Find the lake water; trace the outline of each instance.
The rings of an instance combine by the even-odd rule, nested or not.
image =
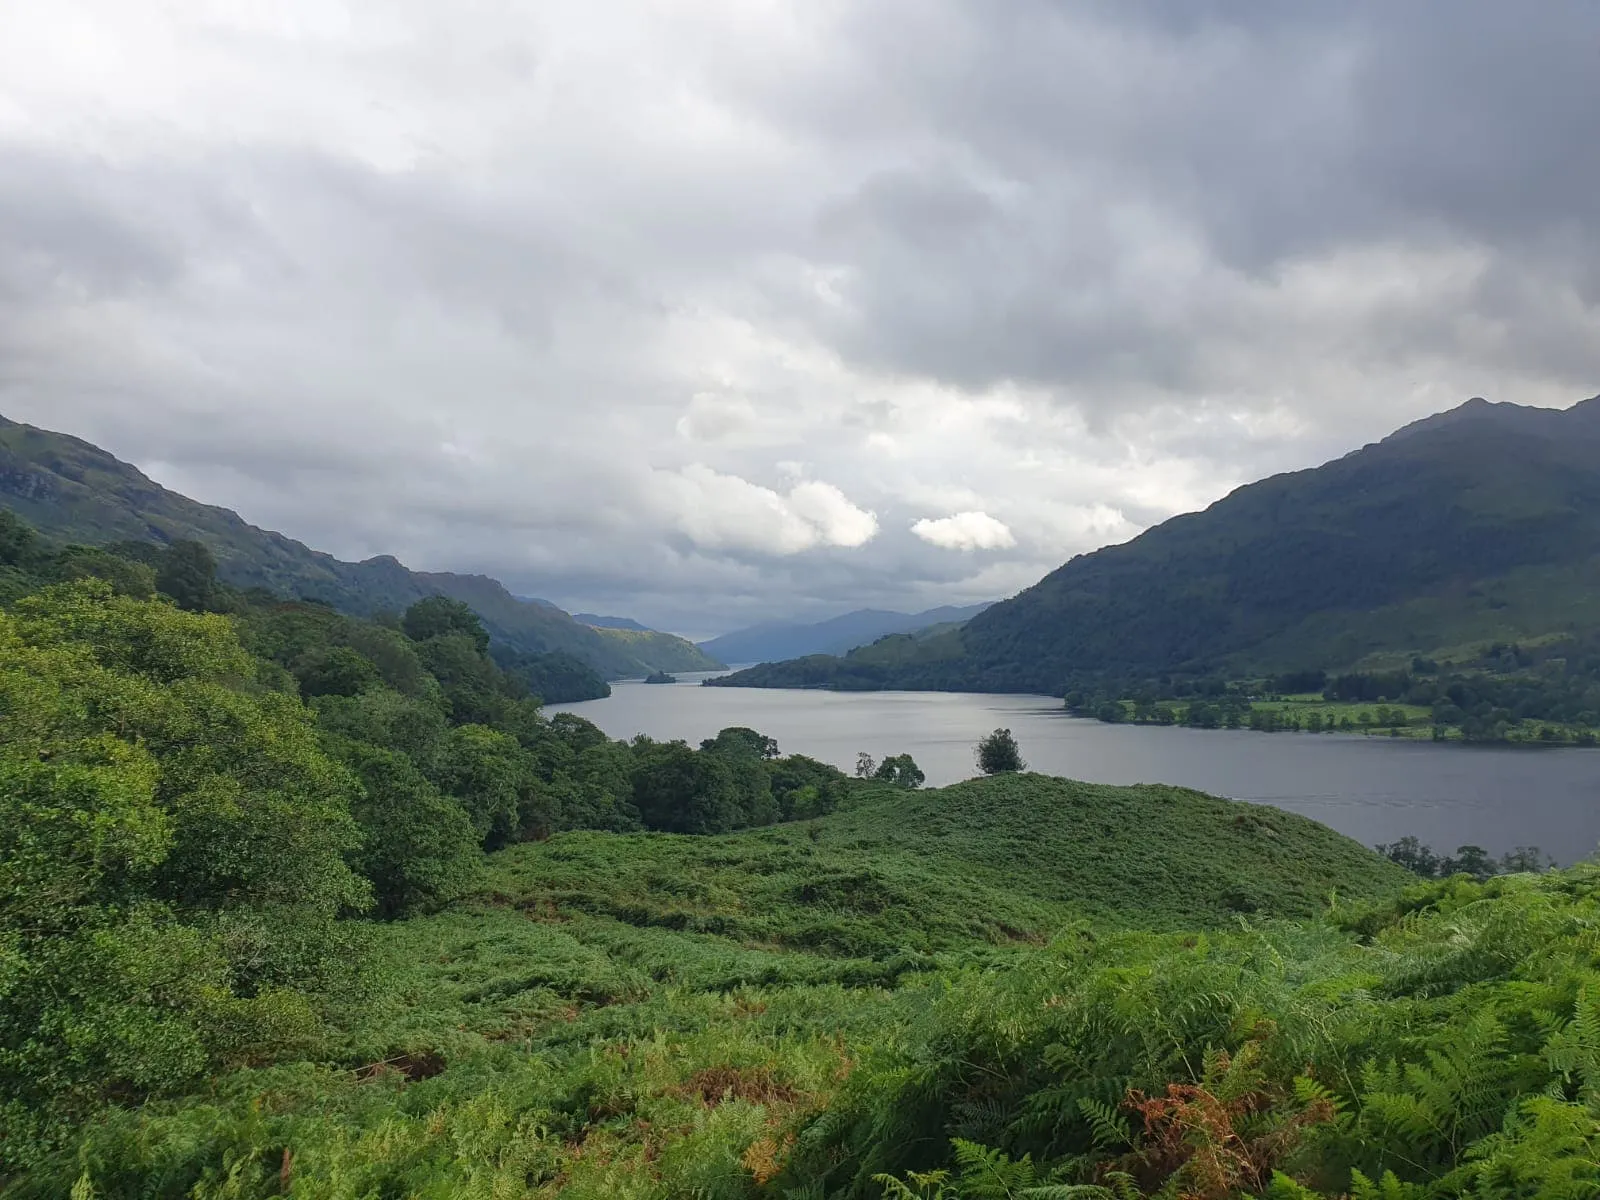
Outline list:
[[[1031,770],[1103,783],[1160,782],[1278,807],[1316,819],[1368,845],[1413,834],[1439,851],[1475,843],[1497,854],[1517,845],[1536,845],[1565,863],[1590,855],[1600,843],[1600,750],[1463,747],[1380,737],[1194,730],[1172,727],[1113,725],[1067,716],[1059,700],[1046,697],[919,692],[852,693],[700,687],[701,675],[680,675],[677,685],[615,684],[608,699],[551,707],[585,716],[614,738],[684,739],[695,745],[727,726],[746,725],[776,739],[784,753],[803,753],[851,771],[860,750],[878,757],[910,752],[933,787],[974,776],[973,744],[1000,725],[1012,729]]]

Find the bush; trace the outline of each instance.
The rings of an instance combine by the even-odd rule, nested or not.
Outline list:
[[[991,775],[1025,770],[1026,765],[1021,756],[1017,742],[1009,729],[1001,728],[995,730],[976,745],[977,765],[984,774]]]

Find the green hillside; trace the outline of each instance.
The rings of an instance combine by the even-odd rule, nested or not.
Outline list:
[[[387,555],[352,564],[313,550],[298,541],[252,526],[230,510],[195,502],[153,482],[134,467],[82,440],[0,418],[0,502],[55,541],[98,545],[124,541],[165,543],[186,538],[202,542],[214,552],[224,581],[241,588],[261,587],[279,595],[321,600],[349,613],[397,612],[429,595],[440,594],[464,601],[481,615],[495,640],[524,653],[566,652],[611,679],[645,674],[669,662],[697,656],[692,644],[664,633],[639,646],[624,645],[575,620],[557,607],[516,598],[495,580],[483,576],[414,572]]]
[[[227,589],[182,542],[147,562],[41,544],[7,515],[0,527],[0,897],[0,1192],[29,1200],[369,1200],[373,1197],[772,1200],[845,1197],[1226,1198],[1581,1196],[1600,1185],[1600,1007],[1596,869],[1415,883],[1394,864],[1304,818],[1165,786],[1109,787],[1016,773],[923,792],[901,759],[890,782],[855,780],[739,727],[701,743],[613,742],[586,720],[542,713],[465,604],[431,596],[388,623]]]
[[[1284,812],[1163,786],[1112,787],[1026,774],[979,779],[937,790],[867,789],[847,809],[812,821],[709,839],[576,835],[509,851],[497,861],[496,894],[517,905],[608,917],[632,924],[716,934],[749,944],[868,957],[1042,940],[1073,919],[1159,929],[1225,924],[1241,915],[1308,916],[1320,912],[1333,892],[1349,897],[1382,895],[1405,882],[1407,875],[1386,860],[1313,821]]]
[[[1481,641],[1528,641],[1595,631],[1600,620],[1600,397],[1561,411],[1471,402],[1315,469],[1279,475],[1239,489],[1204,511],[1171,519],[1129,542],[1075,558],[1017,596],[985,610],[939,648],[889,639],[836,660],[801,660],[728,677],[727,685],[947,688],[1060,694],[1074,685],[1180,674],[1258,676],[1311,668],[1336,671],[1403,662]]]
[[[683,672],[712,671],[722,669],[723,664],[686,639],[653,630],[633,630],[611,627],[593,627],[602,638],[614,643],[636,660],[649,666],[652,671]]]

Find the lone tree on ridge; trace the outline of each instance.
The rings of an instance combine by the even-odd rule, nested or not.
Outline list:
[[[976,747],[977,765],[984,774],[990,775],[1023,771],[1026,767],[1017,743],[1009,729],[999,728],[980,740]]]

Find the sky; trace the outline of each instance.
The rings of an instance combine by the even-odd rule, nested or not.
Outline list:
[[[5,0],[0,31],[0,414],[93,440],[170,487],[349,559],[391,553],[417,569],[487,572],[521,593],[700,636],[775,617],[821,618],[855,607],[920,608],[1009,596],[1062,562],[1275,472],[1313,466],[1471,396],[1560,407],[1600,391],[1600,6],[1590,0],[1374,2],[945,0],[272,0]]]

